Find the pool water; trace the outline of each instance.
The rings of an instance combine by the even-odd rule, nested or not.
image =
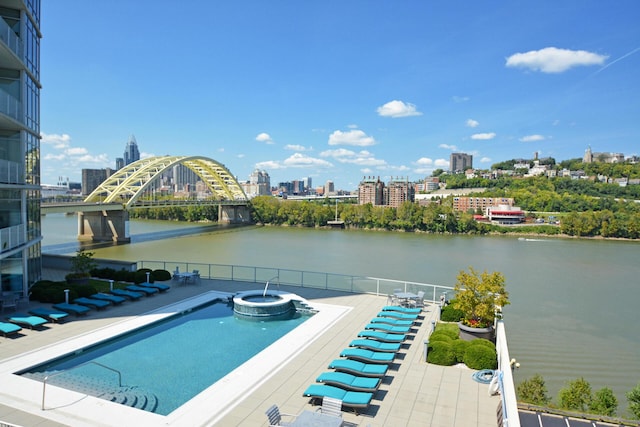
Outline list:
[[[118,377],[116,373],[93,363],[81,366],[69,372],[51,378],[51,384],[64,384],[64,377],[69,376],[69,384],[86,379],[85,383],[102,383],[126,392],[117,398],[106,392],[102,397],[163,415],[167,415],[204,390],[305,321],[309,317],[296,315],[287,320],[248,320],[234,317],[233,308],[225,303],[215,303],[182,315],[178,315],[157,324],[98,345],[79,353],[31,369],[26,375],[42,377],[92,361],[121,372],[122,388],[118,388]],[[152,403],[133,405],[130,400],[137,395],[148,396]]]

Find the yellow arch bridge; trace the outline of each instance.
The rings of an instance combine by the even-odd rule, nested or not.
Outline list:
[[[250,223],[249,205],[247,197],[238,182],[224,165],[212,159],[201,156],[157,156],[136,161],[122,168],[108,178],[86,197],[83,204],[85,208],[78,209],[78,232],[80,240],[105,241],[111,240],[120,243],[130,243],[128,210],[136,207],[199,204],[209,204],[218,205],[220,222],[233,223]],[[193,200],[155,201],[148,197],[155,184],[165,171],[170,171],[176,165],[181,165],[194,172],[207,187],[211,195],[205,199]]]

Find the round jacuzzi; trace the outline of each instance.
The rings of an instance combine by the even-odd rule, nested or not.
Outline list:
[[[242,316],[262,318],[269,317],[280,317],[293,314],[297,310],[293,301],[295,299],[301,300],[299,296],[287,292],[275,291],[252,290],[237,293],[233,298],[233,305],[235,313]]]

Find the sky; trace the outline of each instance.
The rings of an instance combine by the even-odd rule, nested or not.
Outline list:
[[[80,183],[82,168],[114,168],[131,135],[135,136],[142,157],[165,155],[205,156],[225,165],[240,182],[257,169],[268,172],[272,183],[311,178],[314,188],[331,179],[337,189],[354,190],[364,178],[423,180],[436,169],[448,170],[451,152],[472,153],[474,168],[489,169],[492,164],[511,159],[553,157],[558,161],[582,157],[589,146],[593,152],[617,152],[628,156],[640,154],[640,4],[637,0],[550,0],[505,2],[406,0],[304,1],[114,0],[109,1],[59,0],[42,2],[41,27],[41,183],[54,185],[59,177]]]

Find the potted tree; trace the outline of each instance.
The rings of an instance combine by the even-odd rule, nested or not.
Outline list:
[[[75,256],[70,259],[71,267],[72,272],[65,276],[67,282],[71,284],[87,284],[91,276],[90,271],[96,267],[97,263],[93,258],[94,252],[83,251],[82,249],[77,251]]]
[[[460,270],[454,289],[455,297],[452,303],[454,308],[461,310],[464,314],[463,319],[459,323],[460,335],[462,339],[485,338],[495,340],[493,325],[497,316],[501,316],[501,308],[509,304],[508,295],[505,288],[505,279],[501,272],[488,273],[486,270],[480,274],[470,266],[468,272]]]

